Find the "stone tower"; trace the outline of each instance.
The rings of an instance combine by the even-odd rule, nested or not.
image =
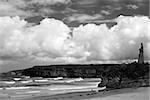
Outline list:
[[[139,53],[138,62],[139,64],[143,64],[144,62],[144,52],[143,47],[143,43],[141,43],[141,48],[139,49]]]

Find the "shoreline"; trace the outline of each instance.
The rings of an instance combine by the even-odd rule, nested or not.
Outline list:
[[[4,97],[6,98],[2,97],[2,93],[1,95],[2,99],[1,97],[0,100],[10,100],[8,99],[15,100],[99,100],[101,97],[101,100],[103,100],[104,97],[104,100],[112,100],[111,97],[120,97],[118,96],[122,97],[121,95],[125,96],[125,97],[129,95],[136,94],[132,96],[136,97],[141,98],[137,96],[141,96],[138,94],[144,95],[143,97],[149,99],[132,99],[135,100],[149,100],[150,86],[145,86],[147,87],[135,87],[129,88],[113,89],[108,89],[96,91],[96,89],[94,90],[95,89],[91,90],[93,89],[87,89],[86,91],[82,90],[84,89],[76,91],[72,90],[68,91],[56,91],[58,92],[54,91],[55,92],[44,91],[42,91],[46,93],[42,94],[40,92],[36,91],[32,91],[27,95],[22,95],[10,96],[8,92],[8,95]],[[118,100],[125,100],[123,99],[117,99]],[[115,99],[113,99],[113,100],[117,100]],[[111,99],[106,99],[109,98]],[[130,98],[128,99],[130,100]]]
[[[147,97],[145,98],[149,98],[149,95],[148,95],[150,92],[150,87],[148,86],[149,87],[144,87],[128,88],[117,89],[109,90],[102,90],[98,92],[94,91],[76,92],[65,93],[53,95],[41,96],[34,97],[26,99],[22,99],[25,100],[29,100],[27,99],[34,100],[71,100],[69,99],[74,100],[91,100],[89,99],[94,100],[98,100],[98,98],[106,98],[112,96],[125,94],[136,93],[136,92],[138,93],[142,91],[144,91],[144,92]],[[148,100],[150,99],[145,99]],[[94,99],[95,98],[97,99]]]

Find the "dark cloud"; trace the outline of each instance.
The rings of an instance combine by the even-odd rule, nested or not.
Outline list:
[[[0,12],[1,12],[0,16],[15,16],[17,15],[23,17],[29,21],[30,22],[35,23],[39,23],[39,21],[45,17],[53,17],[57,19],[62,20],[69,25],[73,26],[77,26],[81,22],[83,22],[87,20],[93,20],[93,18],[87,16],[92,16],[99,15],[103,16],[103,19],[100,18],[99,20],[104,20],[111,19],[115,18],[120,15],[120,14],[133,16],[138,15],[142,15],[149,16],[149,0],[41,0],[12,0],[1,0],[0,3]],[[87,15],[86,18],[88,19],[81,21],[76,20],[68,21],[73,15]],[[79,16],[78,19],[80,19]]]

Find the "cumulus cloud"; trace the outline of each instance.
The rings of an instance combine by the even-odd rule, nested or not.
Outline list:
[[[76,46],[76,42],[75,44],[71,39],[70,31],[69,27],[62,22],[58,20],[46,18],[45,19],[41,21],[39,25],[31,26],[24,20],[22,20],[18,17],[1,17],[0,20],[0,46],[0,59],[5,60],[16,60],[20,59],[29,58],[36,60],[43,59],[43,61],[48,61],[54,59],[53,61],[59,62],[60,60],[64,62],[71,62],[75,61],[76,58],[82,59],[82,57],[84,58],[87,54],[87,52],[84,52],[83,46]]]
[[[94,24],[87,24],[89,25],[81,26],[80,27],[75,29],[74,32],[74,40],[79,44],[80,44],[84,45],[85,49],[85,50],[89,51],[90,56],[89,54],[88,59],[89,60],[101,60],[110,59],[111,57],[111,52],[110,54],[108,47],[109,49],[111,44],[108,44],[111,42],[111,39],[113,39],[115,40],[115,36],[113,34],[112,35],[110,31],[105,24],[99,26]],[[113,42],[113,40],[112,41]]]
[[[21,62],[21,59],[25,60],[26,59],[31,62],[36,62],[41,63],[39,62],[62,63],[72,63],[101,62],[105,61],[107,62],[125,60],[130,60],[138,58],[138,50],[142,41],[144,45],[145,58],[150,60],[150,51],[149,53],[150,45],[150,35],[148,32],[150,29],[148,26],[150,25],[150,18],[143,16],[137,16],[133,17],[129,16],[120,16],[114,20],[118,23],[114,27],[108,28],[106,24],[97,25],[95,24],[91,24],[81,25],[78,27],[74,28],[72,32],[72,36],[70,35],[71,29],[61,21],[51,18],[46,18],[41,21],[39,25],[27,25],[29,24],[26,20],[22,20],[18,17],[0,17],[0,62],[7,61],[7,60],[12,61]]]
[[[116,19],[116,20],[118,24],[119,25],[114,26],[112,29],[113,32],[116,33],[116,34],[119,38],[118,42],[120,43],[119,48],[119,52],[115,52],[118,54],[121,54],[117,56],[120,58],[122,56],[122,57],[130,59],[131,58],[137,58],[137,56],[138,52],[135,52],[139,47],[140,42],[143,42],[144,43],[145,51],[145,56],[146,58],[150,58],[149,46],[150,40],[150,35],[149,33],[150,29],[149,27],[150,23],[150,19],[147,17],[139,17],[141,16],[129,17],[121,16]],[[122,52],[126,52],[124,53],[122,54]]]
[[[115,19],[117,23],[118,24],[114,26],[110,29],[104,24],[100,25],[90,24],[88,24],[84,26],[82,25],[77,28],[74,29],[73,33],[74,37],[74,41],[79,44],[84,45],[85,51],[86,49],[89,53],[88,60],[94,60],[92,59],[99,60],[105,60],[116,59],[114,60],[123,59],[134,59],[138,57],[138,49],[140,45],[140,42],[143,42],[145,47],[145,56],[146,58],[150,58],[149,56],[150,52],[148,51],[149,47],[150,39],[150,34],[148,33],[150,22],[150,21],[148,17],[131,17],[119,16],[119,17]]]
[[[41,21],[40,25],[38,25],[31,27],[26,27],[27,22],[23,20],[20,20],[19,17],[12,17],[14,18],[6,17],[1,17],[0,20],[0,25],[1,29],[0,36],[1,49],[0,50],[2,52],[1,55],[7,55],[12,56],[12,54],[15,55],[20,56],[29,55],[33,55],[35,54],[40,56],[44,56],[44,55],[49,53],[49,56],[54,57],[55,57],[60,54],[61,50],[61,46],[63,45],[65,39],[69,36],[68,34],[70,30],[67,26],[63,24],[63,22],[53,19],[45,19],[42,21]],[[60,29],[57,29],[58,28]]]

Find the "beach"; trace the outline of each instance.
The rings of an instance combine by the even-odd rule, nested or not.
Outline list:
[[[99,82],[100,83],[101,83],[101,79],[99,78],[83,78],[85,79],[79,78],[66,78],[59,80],[54,80],[46,78],[44,78],[42,79],[27,83],[15,82],[15,84],[11,84],[11,85],[6,81],[1,81],[1,86],[5,84],[5,87],[1,87],[0,90],[0,100],[101,100],[99,99],[104,100],[149,100],[150,87],[147,87],[137,86],[130,83],[134,87],[127,88],[123,87],[119,89],[112,88],[106,87],[108,86],[98,87]]]
[[[44,91],[45,90],[41,91],[44,93],[40,93],[39,91],[33,90],[27,93],[28,94],[22,94],[21,96],[21,89],[20,91],[20,95],[15,95],[11,97],[7,95],[7,96],[3,94],[3,97],[1,93],[0,98],[0,100],[149,100],[150,88],[150,87],[141,87],[139,88],[128,88],[122,89],[108,90],[104,90],[96,91],[88,89],[86,90],[79,90],[73,91],[75,90],[64,91],[66,90],[59,91],[55,91],[51,92],[46,90]],[[12,91],[7,91],[7,93],[12,95],[11,92]]]
[[[26,83],[16,82],[13,84],[8,84],[7,81],[5,82],[2,81],[1,84],[2,84],[0,90],[0,100],[10,100],[8,99],[14,100],[31,99],[35,97],[53,96],[60,94],[64,94],[78,92],[94,91],[103,90],[107,87],[98,87],[98,85],[100,82],[100,78],[87,78],[83,80],[84,79],[78,78],[66,78],[68,79],[54,80],[50,80],[52,79],[42,82],[46,79],[38,80],[37,81],[39,82],[32,82]],[[6,86],[3,86],[4,85]]]
[[[149,100],[150,88],[150,87],[142,87],[138,88],[131,88],[119,89],[107,91],[103,91],[97,92],[93,91],[81,92],[70,93],[62,94],[52,96],[48,96],[38,97],[32,98],[29,100]]]

